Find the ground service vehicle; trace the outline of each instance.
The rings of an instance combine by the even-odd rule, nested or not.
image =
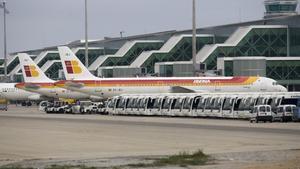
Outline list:
[[[259,106],[254,106],[250,120],[251,123],[255,121],[257,124],[260,121],[266,122],[267,121],[272,122],[273,120],[273,118],[271,110],[271,106],[269,105],[257,105]]]
[[[39,109],[38,107],[39,111],[45,111],[47,106],[48,106],[49,102],[47,101],[41,101],[39,104]]]
[[[77,102],[75,106],[74,104],[72,107],[72,113],[77,114],[90,114],[97,111],[97,106],[94,105],[93,102],[89,101],[79,101],[81,102]]]
[[[277,115],[281,116],[282,121],[281,119],[281,121],[286,122],[292,121],[293,119],[294,113],[296,106],[294,105],[280,105],[279,107],[278,105],[277,111]]]
[[[3,99],[0,99],[0,110],[5,110],[6,112],[8,108],[7,105],[7,100]]]
[[[102,102],[100,102],[97,106],[97,113],[102,114],[106,114],[106,110],[105,105],[107,102],[106,103]]]
[[[293,97],[289,98],[285,98],[282,103],[282,105],[293,105],[297,106],[293,108],[293,121],[300,121],[300,94],[298,95],[297,95]]]
[[[298,122],[300,121],[300,107],[294,107],[293,110],[294,114],[293,115],[293,121]]]
[[[64,108],[65,110],[65,108],[68,104],[65,102],[59,101],[55,101],[52,103],[53,102],[48,102],[47,107],[45,109],[46,113],[65,113]]]

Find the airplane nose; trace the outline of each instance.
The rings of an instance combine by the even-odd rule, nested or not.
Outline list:
[[[279,91],[282,92],[288,92],[287,88],[283,87],[285,86],[279,85]]]

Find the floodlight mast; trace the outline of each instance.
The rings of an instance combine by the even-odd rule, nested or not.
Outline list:
[[[89,60],[88,55],[88,27],[87,12],[87,0],[85,0],[85,65],[88,69],[89,64],[88,61]]]
[[[192,21],[193,19],[192,28],[193,26],[192,31],[192,35],[193,33],[192,38],[192,58],[194,70],[194,75],[196,75],[199,68],[198,67],[196,59],[197,50],[196,47],[196,0],[193,0],[192,11],[193,12],[192,16],[193,14]]]
[[[8,79],[7,78],[7,42],[6,27],[6,14],[9,14],[9,12],[6,8],[6,1],[3,1],[1,5],[0,3],[0,8],[3,8],[3,14],[4,20],[3,18],[4,25],[3,23],[4,27],[4,30],[3,28],[4,32],[3,32],[4,34],[4,40],[3,38],[4,42],[4,80],[6,83]]]

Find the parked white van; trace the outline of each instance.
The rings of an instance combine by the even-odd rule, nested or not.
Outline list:
[[[257,124],[260,121],[266,122],[267,121],[272,122],[273,120],[272,112],[271,110],[271,106],[269,105],[257,105],[259,106],[254,106],[254,110],[253,108],[250,120],[251,123],[255,121]]]

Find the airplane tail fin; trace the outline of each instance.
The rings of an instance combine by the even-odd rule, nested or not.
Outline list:
[[[19,53],[18,55],[22,72],[24,79],[24,81],[29,83],[34,82],[38,83],[39,82],[54,82],[53,80],[47,77],[44,73],[36,64],[30,57],[28,54],[24,53]]]
[[[70,49],[71,48],[64,46],[60,46],[62,47],[58,47],[59,52],[61,60],[63,67],[64,73],[67,81],[68,80],[87,80],[98,79],[94,75],[89,72],[89,71],[81,62]]]

